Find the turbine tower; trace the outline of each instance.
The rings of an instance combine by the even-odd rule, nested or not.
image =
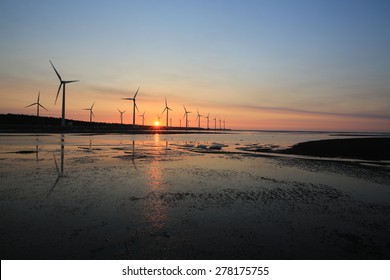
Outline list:
[[[123,124],[123,113],[127,112],[125,111],[127,110],[123,111],[120,111],[117,107],[118,112],[119,110],[120,115],[121,125]]]
[[[63,90],[62,99],[62,111],[61,126],[65,127],[65,88],[67,83],[79,82],[78,81],[80,80],[72,80],[66,81],[62,80],[62,79],[58,72],[51,61],[50,62],[50,63],[52,66],[60,81],[60,86],[59,86],[55,101],[55,105],[56,103],[62,86]]]
[[[225,125],[225,118],[223,121],[223,129],[226,130]]]
[[[188,111],[187,111],[185,106],[183,105],[185,112],[183,116],[184,117],[185,115],[186,121],[186,128],[188,128],[188,114],[192,112]]]
[[[207,128],[209,131],[209,112],[208,114],[205,118],[207,119]]]
[[[144,126],[145,112],[144,110],[144,113],[138,116],[142,117],[142,126]]]
[[[167,102],[166,96],[165,99],[165,107],[162,113],[163,114],[165,110],[166,112],[166,127],[168,127],[168,114],[169,110],[173,111],[172,109],[168,107]]]
[[[198,128],[200,128],[200,119],[202,115],[201,116],[198,110],[197,111],[197,116],[198,124]]]
[[[214,128],[216,131],[216,121],[217,119],[215,115],[215,118],[212,120],[214,120],[215,128]]]
[[[40,91],[39,91],[37,99],[37,102],[31,104],[25,107],[25,108],[35,105],[37,105],[37,117],[39,117],[39,107],[41,107],[47,111],[48,111],[44,106],[40,104],[39,99],[40,101]]]
[[[139,87],[136,92],[133,98],[121,98],[124,100],[132,100],[133,102],[133,128],[135,125],[135,110],[137,109],[138,112],[138,108],[136,104],[136,97],[140,88],[141,87]]]
[[[94,117],[93,109],[95,102],[94,102],[92,106],[89,108],[84,109],[82,110],[86,110],[90,111],[90,122],[92,122],[92,117]]]
[[[221,119],[219,117],[219,128],[221,131]]]

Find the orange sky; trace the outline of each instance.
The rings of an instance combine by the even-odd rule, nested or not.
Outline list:
[[[137,124],[142,123],[138,115],[146,111],[145,124],[151,125],[164,108],[164,97],[168,99],[173,125],[178,126],[180,118],[184,127],[183,104],[190,110],[190,126],[197,126],[196,112],[226,120],[226,128],[239,129],[296,130],[379,131],[390,132],[390,78],[390,36],[388,30],[390,19],[385,11],[390,7],[386,1],[360,1],[352,5],[335,1],[294,1],[283,3],[271,1],[155,1],[152,6],[148,1],[117,1],[90,5],[85,2],[65,1],[29,4],[21,1],[5,1],[0,12],[0,62],[0,113],[35,114],[36,108],[23,108],[36,101],[38,91],[42,92],[40,102],[50,111],[41,110],[41,115],[57,117],[61,115],[61,97],[55,106],[54,101],[59,81],[49,62],[51,59],[64,80],[81,80],[67,86],[66,118],[89,121],[89,112],[81,109],[88,108],[95,102],[95,122],[120,122],[118,109],[127,111],[124,116],[125,123],[131,123],[132,103],[120,100],[125,97],[132,97],[139,85]],[[202,119],[202,127],[206,127],[206,120]]]

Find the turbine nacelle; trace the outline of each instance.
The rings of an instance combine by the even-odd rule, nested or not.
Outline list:
[[[52,66],[56,74],[60,81],[60,83],[57,93],[55,101],[55,105],[56,103],[62,86],[63,88],[64,86],[63,93],[64,95],[65,93],[65,84],[70,83],[78,82],[80,80],[72,80],[66,81],[62,80],[61,76],[60,75],[56,69],[51,61],[50,62],[50,63]]]

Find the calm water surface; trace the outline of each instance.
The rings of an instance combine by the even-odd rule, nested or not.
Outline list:
[[[303,141],[344,137],[321,133],[291,133],[242,132],[223,134],[87,135],[74,134],[34,135],[0,134],[0,163],[1,259],[287,259],[381,259],[390,257],[390,176],[388,168],[367,166],[354,162],[337,162],[314,159],[263,156],[255,153],[244,153],[236,148],[254,144],[288,146]]]

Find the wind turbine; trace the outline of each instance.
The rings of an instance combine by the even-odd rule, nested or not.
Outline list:
[[[225,125],[225,118],[223,121],[223,129],[226,130]]]
[[[94,102],[92,106],[89,108],[84,109],[82,110],[86,110],[90,111],[90,122],[92,122],[92,117],[94,117],[93,109],[95,102]]]
[[[219,128],[221,131],[221,119],[219,117]]]
[[[207,119],[207,129],[209,129],[209,112],[208,114],[205,118]]]
[[[155,123],[156,126],[159,126],[160,122],[160,120],[161,116],[160,116],[157,114],[156,113],[157,117],[157,121]]]
[[[119,110],[120,115],[121,125],[123,124],[123,113],[127,112],[125,111],[127,110],[123,111],[120,111],[117,107],[118,112]]]
[[[52,66],[60,81],[60,86],[59,86],[55,101],[55,105],[56,103],[62,86],[63,90],[62,99],[62,111],[61,126],[65,126],[65,88],[67,83],[79,82],[78,81],[80,80],[72,80],[66,81],[62,80],[62,79],[58,72],[50,60],[50,63]]]
[[[215,126],[215,131],[216,129],[216,119],[217,121],[216,117],[216,115],[214,119],[213,118]]]
[[[200,128],[200,119],[202,115],[201,116],[199,112],[197,109],[197,114],[198,124],[198,128]]]
[[[39,91],[37,99],[37,102],[31,104],[25,107],[25,108],[35,105],[37,105],[37,117],[39,117],[39,107],[41,107],[45,109],[47,111],[48,111],[44,106],[39,103],[40,97],[40,91]]]
[[[142,117],[142,126],[144,126],[145,112],[144,110],[144,113],[138,116]]]
[[[185,106],[183,105],[185,112],[183,116],[184,117],[185,115],[186,121],[186,128],[188,128],[188,114],[192,112],[188,111],[187,111]]]
[[[166,127],[168,127],[168,114],[169,110],[173,111],[172,109],[168,107],[167,102],[166,96],[165,99],[165,107],[162,113],[163,114],[165,110],[166,112]]]
[[[136,97],[140,88],[141,87],[139,87],[136,92],[133,98],[121,98],[124,100],[132,100],[133,102],[133,126],[135,126],[135,110],[137,109],[138,112],[138,108],[136,104]]]

